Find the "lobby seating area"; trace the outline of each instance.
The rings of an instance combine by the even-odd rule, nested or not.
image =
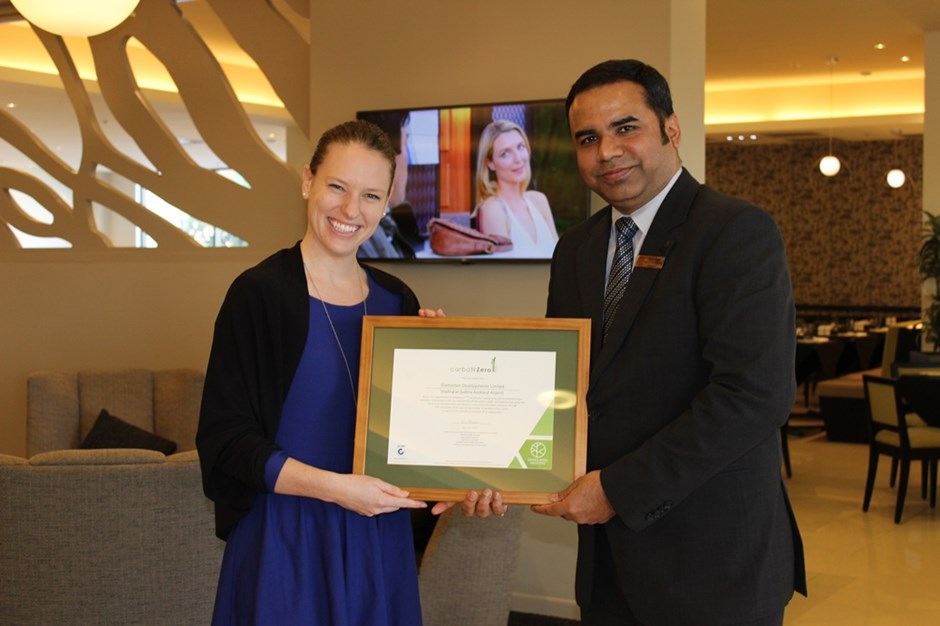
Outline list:
[[[28,459],[0,454],[0,623],[21,625],[74,624],[206,624],[211,615],[223,543],[215,537],[212,505],[202,494],[198,457],[193,443],[204,376],[195,370],[129,370],[71,372],[53,371],[37,373],[29,378],[27,435]],[[174,442],[178,451],[170,454],[142,448],[81,448],[102,409],[135,426]]]
[[[204,376],[201,371],[186,369],[161,370],[121,369],[85,371],[46,371],[32,374],[28,381],[27,458],[0,454],[0,624],[146,624],[150,625],[209,624],[224,544],[215,537],[212,503],[203,496],[195,437]],[[421,559],[419,583],[426,626],[450,626],[456,613],[464,626],[486,626],[507,622],[524,508],[514,506],[504,517],[492,520],[467,519],[452,508],[435,524]],[[102,408],[122,421],[119,427],[100,419]],[[147,449],[138,446],[164,447],[170,441],[178,451]]]

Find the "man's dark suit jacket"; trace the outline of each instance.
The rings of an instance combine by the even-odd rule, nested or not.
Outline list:
[[[558,243],[552,264],[547,316],[592,319],[591,368],[588,395],[588,470],[601,469],[601,483],[617,515],[602,526],[580,525],[576,596],[582,610],[590,605],[596,576],[615,577],[636,619],[650,625],[739,623],[781,612],[795,589],[806,593],[802,543],[781,476],[779,429],[788,417],[794,397],[794,305],[783,240],[772,218],[758,207],[701,185],[684,169],[656,215],[638,254],[633,273],[606,342],[601,337],[606,257],[611,226],[610,206],[568,231]],[[596,533],[602,529],[610,545],[617,573],[596,568],[594,553]]]

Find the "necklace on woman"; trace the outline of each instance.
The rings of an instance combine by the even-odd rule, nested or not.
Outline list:
[[[347,373],[350,387],[353,397],[354,405],[357,405],[357,396],[355,387],[348,360],[333,322],[330,315],[327,307],[308,267],[304,259],[303,264],[306,275],[314,289],[317,297],[321,303],[327,320],[335,339],[344,363]],[[366,299],[361,280],[357,280],[362,298],[364,315],[368,315]]]

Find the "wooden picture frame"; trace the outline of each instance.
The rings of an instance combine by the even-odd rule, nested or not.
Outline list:
[[[492,489],[501,493],[505,503],[536,504],[548,502],[549,495],[562,490],[585,472],[587,431],[586,400],[590,346],[590,320],[557,318],[364,316],[353,472],[377,477],[409,491],[412,498],[430,501],[462,501],[469,490]]]

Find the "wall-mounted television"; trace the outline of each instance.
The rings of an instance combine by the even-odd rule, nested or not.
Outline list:
[[[376,123],[389,134],[394,147],[400,152],[394,186],[387,213],[372,239],[361,246],[359,256],[366,259],[428,261],[549,261],[558,235],[590,215],[590,192],[579,176],[562,99],[533,101],[367,111],[359,111],[356,117]]]

